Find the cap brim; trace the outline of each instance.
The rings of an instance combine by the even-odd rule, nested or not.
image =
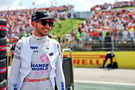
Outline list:
[[[52,22],[56,22],[56,19],[49,17],[44,17],[46,18],[42,18],[39,20],[44,20],[48,19]]]

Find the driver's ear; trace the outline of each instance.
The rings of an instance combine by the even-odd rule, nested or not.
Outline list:
[[[32,21],[31,24],[34,28],[36,26],[36,22],[34,21]]]

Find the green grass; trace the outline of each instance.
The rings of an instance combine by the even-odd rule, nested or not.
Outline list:
[[[61,20],[62,27],[60,29],[60,26],[58,22],[59,21],[58,19],[56,23],[55,21],[55,27],[53,27],[52,31],[49,33],[56,35],[57,37],[60,36],[61,37],[65,35],[66,34],[71,33],[74,28],[78,28],[79,24],[80,24],[86,19],[68,19],[64,20]],[[125,7],[123,8],[115,8],[118,9],[124,9],[131,8],[135,8],[135,7]],[[103,10],[98,10],[100,11],[96,11],[99,12]]]
[[[61,29],[60,26],[58,22],[59,21],[58,19],[56,23],[55,21],[55,27],[53,27],[52,31],[50,33],[55,35],[58,36],[62,37],[63,36],[68,33],[71,33],[74,28],[78,28],[78,25],[82,23],[84,20],[85,19],[67,19],[65,20],[61,20],[61,25],[62,25]]]
[[[135,8],[135,6],[129,6],[131,7],[126,7],[120,8],[114,8],[117,9],[129,9],[132,8],[131,9],[134,8]]]

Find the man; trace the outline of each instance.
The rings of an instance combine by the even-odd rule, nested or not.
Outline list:
[[[19,37],[18,36],[14,36],[11,40],[12,46],[10,50],[10,54],[12,57],[13,59],[14,53],[15,48],[16,46],[17,41],[18,43]]]
[[[62,60],[60,46],[58,42],[48,37],[48,34],[53,25],[53,23],[54,19],[46,12],[40,11],[38,11],[32,14],[32,20],[31,25],[33,26],[34,32],[33,30],[33,35],[26,38],[21,38],[23,39],[19,40],[16,46],[16,47],[13,60],[9,77],[9,90],[55,90],[55,85],[57,86],[58,90],[65,90],[65,80],[62,68]]]
[[[103,68],[105,68],[105,65],[108,59],[110,59],[110,64],[106,67],[109,68],[113,68],[113,59],[115,56],[116,55],[112,52],[108,52],[106,55],[105,60],[103,63]],[[115,60],[115,62],[116,62],[116,61]]]
[[[112,51],[112,40],[111,36],[109,32],[107,32],[105,38],[105,43],[104,41],[105,45],[105,51]]]

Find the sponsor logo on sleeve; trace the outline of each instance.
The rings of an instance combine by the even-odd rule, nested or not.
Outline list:
[[[61,82],[61,90],[64,90],[64,82]]]
[[[15,84],[13,85],[14,89],[15,90],[17,90],[17,84]]]

